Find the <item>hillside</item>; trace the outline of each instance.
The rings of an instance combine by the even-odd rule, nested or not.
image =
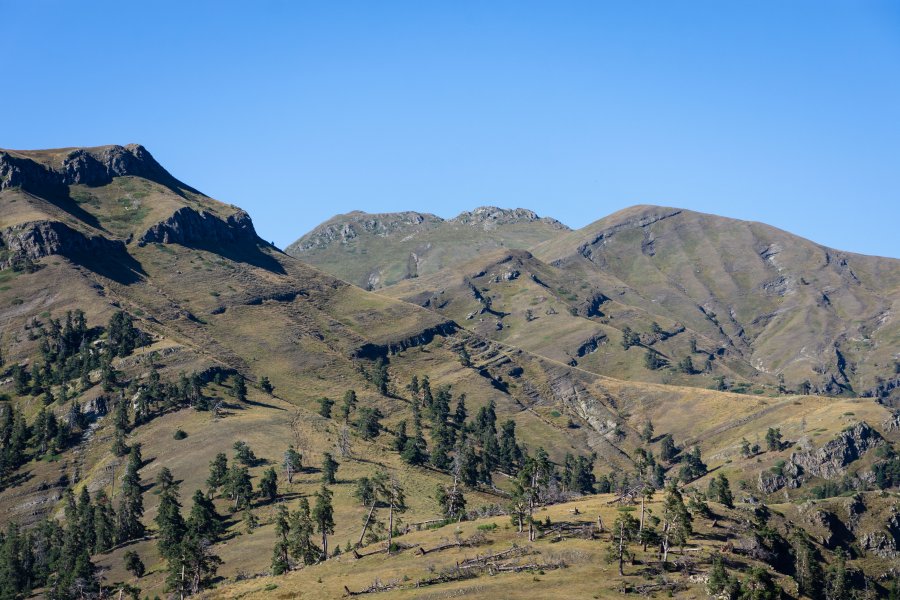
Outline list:
[[[893,317],[900,292],[900,260],[859,255],[830,249],[766,225],[671,208],[636,205],[575,231],[555,230],[550,237],[534,245],[489,250],[463,237],[440,243],[457,249],[439,270],[379,282],[380,292],[439,312],[479,335],[517,345],[546,357],[577,365],[600,374],[642,381],[692,385],[875,397],[891,403],[899,388],[900,326]],[[319,241],[331,258],[318,266],[338,276],[345,276],[348,264],[358,264],[353,244]],[[379,244],[366,248],[365,265],[394,259],[394,245],[405,233],[386,228],[379,231]],[[416,235],[430,239],[429,224]]]
[[[503,249],[373,294],[273,248],[257,236],[248,214],[177,181],[141,145],[40,151],[0,151],[0,520],[7,531],[0,543],[0,588],[60,598],[93,597],[134,586],[150,597],[179,589],[235,597],[246,593],[295,595],[300,588],[328,597],[396,579],[409,582],[439,573],[457,559],[518,544],[543,567],[467,581],[434,582],[448,595],[473,583],[474,594],[528,581],[577,594],[589,585],[556,575],[560,555],[577,580],[613,575],[613,567],[602,563],[610,531],[591,539],[544,530],[545,515],[583,531],[599,512],[608,527],[639,500],[640,491],[657,487],[653,509],[677,482],[698,525],[688,541],[701,547],[690,573],[701,577],[711,568],[711,550],[750,536],[746,520],[762,502],[796,504],[864,489],[871,516],[861,524],[835,511],[830,527],[844,522],[854,537],[815,546],[829,564],[836,548],[852,548],[851,570],[887,590],[891,575],[885,557],[900,549],[891,514],[900,475],[893,475],[900,422],[886,405],[866,398],[780,394],[770,383],[757,395],[703,389],[719,374],[737,381],[749,367],[732,349],[716,355],[710,372],[645,381],[629,371],[630,355],[654,347],[673,357],[690,348],[684,332],[656,341],[645,334],[654,321],[673,333],[678,322],[614,297],[600,275],[585,278],[528,252]],[[664,563],[632,542],[642,567],[591,591],[601,595],[683,570],[684,555]],[[302,526],[302,505],[317,506],[330,490],[334,525],[323,557],[320,537]],[[793,568],[756,551],[726,561],[734,574],[752,563],[790,589]],[[718,525],[697,505],[722,473],[734,491],[736,508],[722,508]],[[283,566],[292,573],[271,579],[282,507],[290,512],[292,548]],[[431,548],[458,535],[463,539],[484,531],[486,540],[420,561],[408,546]],[[396,556],[348,557],[384,549],[390,529],[384,489],[403,490],[394,515]],[[535,514],[536,540],[506,525],[530,500]],[[197,491],[221,515],[201,535],[196,528]],[[680,577],[658,589],[690,598],[702,585]],[[620,319],[642,331],[637,347],[622,349]],[[183,517],[178,554],[165,549],[169,526],[178,531],[175,513]],[[231,470],[214,486],[210,466],[221,452]],[[382,481],[376,501],[359,499],[364,481]],[[484,214],[452,225],[487,233]],[[542,339],[535,327],[558,317],[560,324]],[[701,351],[718,338],[695,330]],[[146,568],[139,576],[125,568],[136,556]],[[297,467],[285,468],[290,447],[301,454]],[[447,502],[448,493],[462,493],[466,510]],[[788,536],[788,526],[775,514],[772,526]],[[330,481],[327,453],[339,464]],[[583,346],[585,327],[597,346]],[[624,380],[607,364],[619,360]],[[584,517],[569,518],[576,505]]]
[[[504,209],[493,207],[480,207],[446,220],[431,214],[412,212],[372,214],[357,211],[330,219],[303,236],[286,248],[287,253],[343,279],[366,289],[376,289],[407,279],[422,276],[475,257],[484,252],[499,248],[527,248],[569,230],[556,220],[541,217],[525,209]]]
[[[766,225],[665,207],[637,206],[619,212],[579,230],[542,243],[533,249],[534,255],[586,282],[616,290],[610,297],[680,322],[741,356],[761,373],[780,375],[794,389],[808,379],[812,390],[832,395],[849,389],[859,394],[878,395],[886,389],[880,380],[896,380],[897,349],[900,345],[900,324],[894,319],[900,294],[900,260],[858,255],[827,248]]]

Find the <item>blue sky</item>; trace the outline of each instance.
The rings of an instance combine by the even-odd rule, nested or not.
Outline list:
[[[448,217],[478,205],[523,206],[579,227],[626,206],[641,203],[663,204],[765,222],[833,247],[900,258],[900,3],[890,1],[576,2],[86,2],[0,0],[4,23],[0,44],[4,60],[0,146],[19,149],[140,142],[173,174],[210,195],[250,210],[260,234],[282,246],[338,212],[416,210]]]

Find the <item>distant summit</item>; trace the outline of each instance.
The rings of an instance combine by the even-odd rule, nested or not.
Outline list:
[[[412,211],[373,214],[357,211],[333,217],[287,247],[286,252],[320,267],[364,288],[374,289],[406,279],[430,273],[472,258],[483,252],[500,248],[523,249],[571,230],[557,220],[539,216],[533,211],[521,208],[508,209],[484,205],[450,219],[444,219],[433,214]],[[347,253],[353,256],[347,261]]]

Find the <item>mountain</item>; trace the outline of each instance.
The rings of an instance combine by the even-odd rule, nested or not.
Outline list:
[[[444,268],[381,287],[380,293],[427,307],[482,335],[602,374],[643,381],[766,390],[771,389],[890,398],[900,386],[898,353],[900,326],[893,316],[900,293],[900,260],[865,256],[827,248],[770,226],[673,208],[635,205],[576,231],[557,229],[550,238],[518,251],[500,249],[468,255],[471,245],[466,239],[444,241],[441,248],[456,242],[459,252],[445,251]],[[393,251],[381,250],[406,234],[386,228],[379,233],[381,246],[367,248],[367,265],[389,260]],[[331,253],[340,253],[349,260],[355,250],[340,244],[323,242]],[[635,332],[637,343],[623,345],[623,332]],[[322,266],[323,270],[341,262],[338,254]],[[647,368],[646,352],[654,354],[655,368]]]
[[[679,322],[748,361],[759,373],[780,376],[794,387],[809,379],[813,391],[832,395],[844,391],[877,396],[896,384],[900,323],[894,318],[900,299],[900,260],[854,254],[827,248],[767,225],[665,207],[637,206],[619,212],[579,230],[543,243],[533,249],[535,256],[583,280],[610,291],[608,296]]]
[[[426,275],[496,248],[526,248],[566,231],[567,227],[555,220],[539,216],[529,210],[480,207],[447,220],[431,214],[411,212],[372,214],[357,211],[332,218],[306,234],[286,248],[286,253],[366,289],[376,289],[405,279]]]
[[[138,145],[34,151],[0,150],[0,524],[0,589],[68,599],[128,594],[131,585],[152,598],[187,586],[186,594],[334,597],[343,593],[384,590],[384,595],[409,595],[420,584],[443,594],[564,593],[616,597],[627,587],[691,598],[703,593],[713,553],[728,549],[727,570],[742,577],[752,567],[790,591],[801,578],[788,547],[802,537],[823,565],[847,549],[853,578],[885,592],[900,545],[895,513],[900,423],[889,399],[780,392],[723,333],[644,299],[654,288],[635,273],[598,268],[599,246],[581,261],[579,234],[525,211],[481,210],[446,221],[420,215],[444,241],[433,247],[445,268],[369,292],[278,250],[258,237],[249,214],[180,182]],[[603,560],[616,517],[639,509],[642,490],[656,487],[644,507],[663,517],[664,483],[678,484],[695,523],[688,550],[659,561],[655,544],[628,544],[640,562],[619,573]],[[300,557],[291,550],[287,574],[271,578],[282,506],[290,511],[291,540],[303,533],[302,506],[325,497],[332,492],[334,526],[324,558],[318,531]],[[198,491],[219,512],[221,532],[184,533],[175,553],[164,550],[176,500],[186,520],[197,506]],[[376,220],[385,235],[365,234],[369,265],[396,265],[375,255],[378,248],[402,249],[416,216]],[[878,291],[890,282],[892,261],[846,258],[858,278]],[[651,354],[673,365],[687,352],[711,363],[706,373],[678,373],[663,365],[647,376],[642,357]],[[232,469],[222,485],[213,485],[210,466],[221,452]],[[483,250],[455,249],[453,231],[470,233]],[[699,579],[666,574],[689,557]],[[332,483],[325,484],[326,452],[340,463]],[[724,476],[735,496],[733,509],[717,492]],[[298,469],[283,467],[291,445],[302,455]],[[752,387],[713,390],[717,376]],[[632,347],[622,348],[623,322],[635,332]],[[323,242],[336,262],[348,248]],[[446,501],[449,493],[461,492],[466,510]],[[136,556],[147,568],[143,574],[125,568]],[[364,495],[374,480],[381,500]],[[265,483],[277,475],[275,498]],[[510,248],[515,237],[532,250]],[[664,524],[645,523],[659,535]]]

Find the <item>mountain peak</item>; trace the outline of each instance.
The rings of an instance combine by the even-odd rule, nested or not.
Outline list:
[[[497,225],[507,225],[540,221],[560,230],[570,230],[567,226],[554,219],[540,216],[532,210],[521,208],[508,209],[492,206],[481,206],[469,211],[464,211],[449,221],[464,224],[479,224],[489,229]]]
[[[140,177],[176,189],[180,189],[196,193],[196,191],[178,180],[159,164],[148,150],[140,144],[110,145],[94,147],[76,147],[42,150],[16,150],[0,149],[0,189],[15,187],[38,193],[49,188],[80,184],[95,187],[108,184],[116,177],[129,176]]]

